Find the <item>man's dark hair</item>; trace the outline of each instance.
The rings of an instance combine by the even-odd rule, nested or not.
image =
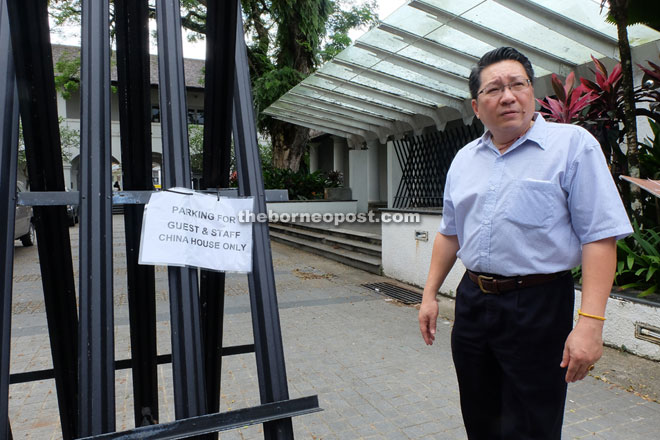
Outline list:
[[[528,58],[517,50],[511,47],[500,47],[489,52],[483,55],[477,63],[472,69],[469,78],[469,87],[472,98],[476,99],[481,86],[480,73],[487,67],[498,62],[506,60],[511,60],[516,61],[522,64],[531,83],[533,86],[534,78],[534,74],[532,66]]]

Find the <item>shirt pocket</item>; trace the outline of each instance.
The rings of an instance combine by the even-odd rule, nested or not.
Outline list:
[[[556,185],[549,181],[527,180],[519,180],[512,182],[513,187],[504,203],[504,217],[510,222],[523,227],[531,228],[548,226],[552,222],[556,207],[553,202],[556,189]]]

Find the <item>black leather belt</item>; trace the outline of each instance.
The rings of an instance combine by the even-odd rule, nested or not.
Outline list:
[[[481,274],[467,270],[467,274],[471,281],[478,285],[480,289],[483,293],[494,294],[498,294],[513,290],[540,285],[556,279],[568,273],[568,270],[550,274],[534,274],[522,276],[508,277],[502,277],[495,275],[489,275]]]

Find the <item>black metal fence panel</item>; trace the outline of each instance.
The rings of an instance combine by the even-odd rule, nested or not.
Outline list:
[[[203,165],[202,181],[205,188],[225,188],[229,186],[235,65],[236,30],[238,2],[234,1],[208,2],[207,6],[205,92],[204,107],[205,122],[204,127]],[[204,355],[207,407],[209,413],[219,412],[221,385],[221,372],[223,349],[222,345],[225,283],[225,273],[202,270],[200,274],[200,297],[203,339],[207,348]]]
[[[82,0],[81,90],[81,148],[80,169],[81,177],[80,202],[79,355],[79,436],[96,435],[115,431],[114,322],[112,240],[112,212],[110,110],[110,57],[109,0]]]
[[[3,251],[0,255],[0,278],[2,282],[0,302],[0,438],[10,438],[10,429],[8,417],[11,331],[12,296],[13,271],[16,193],[18,150],[18,100],[6,2],[2,0],[0,4],[0,161],[2,165],[0,169],[0,231],[5,231],[0,237],[0,245]]]
[[[115,11],[117,54],[117,69],[122,167],[124,190],[153,190],[152,169],[151,122],[149,35],[149,9],[148,0],[115,0]],[[144,208],[140,203],[124,206],[124,221],[126,240],[127,292],[129,311],[130,328],[134,403],[134,418],[136,426],[150,425],[159,419],[158,396],[155,282],[154,266],[138,265],[140,237]]]
[[[248,276],[258,376],[262,404],[289,400],[280,323],[277,302],[268,227],[266,222],[255,222],[253,226],[253,270]],[[241,13],[240,8],[237,13],[236,75],[235,79],[233,123],[239,184],[239,196],[254,196],[254,214],[267,213],[262,171],[257,142],[257,135],[247,56],[247,50],[244,39]],[[268,440],[275,439],[281,440],[294,438],[291,417],[264,423],[264,438]]]
[[[34,206],[40,262],[54,369],[9,374],[13,242],[8,224],[1,267],[5,274],[0,312],[3,351],[0,360],[0,438],[11,438],[7,409],[9,384],[55,378],[63,438],[181,438],[201,435],[215,437],[218,431],[263,422],[265,439],[293,439],[291,417],[319,411],[317,396],[289,399],[274,275],[267,223],[254,223],[253,271],[248,276],[255,344],[223,347],[224,274],[202,271],[200,290],[196,269],[172,268],[168,269],[172,355],[157,355],[154,269],[137,264],[143,208],[153,188],[151,180],[151,137],[148,38],[148,1],[115,0],[117,70],[124,191],[113,193],[111,168],[109,0],[82,0],[81,140],[81,180],[79,193],[65,192],[46,2],[39,0],[0,0],[0,120],[0,182],[2,210],[15,209],[17,104],[23,120],[28,170],[32,192],[18,198],[20,204]],[[204,150],[204,179],[207,187],[227,187],[232,131],[236,147],[240,196],[254,196],[256,213],[267,212],[239,0],[211,3],[208,8]],[[191,178],[179,0],[157,0],[159,90],[163,151],[163,187],[191,186]],[[114,360],[112,204],[123,205],[127,247],[127,272],[132,359]],[[261,405],[218,414],[222,356],[255,352]],[[132,368],[135,430],[115,433],[115,370]],[[80,328],[78,318],[65,204],[80,204]],[[157,365],[172,362],[175,421],[159,425]],[[11,71],[11,43],[16,74]],[[14,75],[18,86],[18,98],[14,97]],[[14,221],[8,211],[1,221]]]
[[[416,136],[409,136],[394,142],[395,151],[402,170],[402,176],[394,200],[393,207],[401,209],[412,208],[436,208],[442,206],[445,181],[450,164],[457,152],[466,144],[482,134],[482,129],[479,123],[475,124]]]
[[[30,189],[35,192],[64,192],[65,187],[52,59],[49,32],[47,2],[40,0],[6,0],[7,4],[19,99],[19,109],[21,117]],[[78,321],[72,258],[66,208],[62,206],[37,206],[33,209],[44,298],[63,438],[67,440],[76,437],[78,426]]]

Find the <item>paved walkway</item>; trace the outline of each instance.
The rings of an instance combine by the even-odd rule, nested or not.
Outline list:
[[[419,334],[416,308],[400,305],[362,287],[362,283],[392,281],[275,243],[272,249],[277,284],[290,393],[292,398],[318,394],[323,412],[293,419],[297,439],[465,439],[458,403],[457,387],[449,347],[450,319],[440,318],[435,346],[425,347]],[[660,425],[660,405],[589,376],[585,381],[570,386],[565,421],[564,438],[613,439],[631,440],[657,438]],[[36,249],[16,246],[12,335],[12,373],[50,367],[50,355]],[[9,412],[15,439],[60,439],[55,387],[52,380],[10,386]],[[246,354],[224,358],[223,365],[221,411],[259,404],[254,355]],[[246,276],[229,275],[227,285],[224,345],[249,344],[252,340]],[[115,215],[115,281],[116,357],[129,357],[129,346],[122,217]],[[116,373],[117,430],[132,428],[131,379],[129,371]],[[166,271],[159,267],[157,287],[159,353],[169,353],[169,333]],[[171,367],[159,366],[161,421],[172,420]],[[220,434],[222,439],[263,439],[261,426],[252,426]],[[77,228],[71,228],[73,252],[77,259]]]

